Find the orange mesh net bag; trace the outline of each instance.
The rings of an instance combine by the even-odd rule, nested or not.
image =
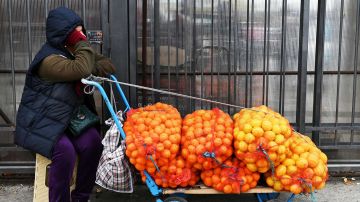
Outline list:
[[[233,151],[232,145],[233,143],[233,121],[229,115],[218,108],[215,108],[211,110],[197,110],[192,113],[187,115],[183,120],[181,146],[181,156],[185,159],[186,163],[198,170],[205,170],[214,168],[221,164],[232,155]]]

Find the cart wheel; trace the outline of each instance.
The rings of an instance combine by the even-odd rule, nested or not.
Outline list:
[[[257,196],[259,202],[264,202],[276,199],[279,197],[280,193],[258,193]]]
[[[188,201],[184,198],[180,197],[169,197],[165,199],[164,202],[186,202]]]

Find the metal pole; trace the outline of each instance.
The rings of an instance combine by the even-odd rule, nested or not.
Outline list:
[[[230,0],[229,5],[229,13],[228,20],[229,26],[228,39],[229,37],[228,42],[229,43],[228,46],[229,49],[228,54],[228,87],[228,97],[227,102],[230,103],[231,103],[231,92],[230,94],[231,86],[230,84],[231,80],[231,47],[231,26],[232,20],[231,22],[232,12],[232,1]],[[230,113],[230,107],[228,107],[228,113]]]
[[[317,28],[316,43],[315,66],[315,72],[314,91],[313,114],[313,126],[320,126],[321,120],[321,110],[322,92],[323,66],[324,44],[325,27],[326,9],[326,0],[318,0],[318,7]],[[312,139],[316,145],[320,145],[319,131],[315,131],[313,134]]]
[[[167,3],[167,39],[168,47],[167,45],[168,57],[168,61],[167,59],[168,65],[168,91],[170,91],[171,84],[170,80],[171,82],[170,71],[170,47],[171,43],[170,38],[170,0],[168,0]],[[168,95],[168,100],[170,104],[170,95]]]
[[[354,125],[355,114],[356,106],[357,79],[357,75],[358,59],[359,46],[359,42],[360,24],[359,26],[360,20],[360,1],[357,1],[357,9],[356,28],[355,42],[354,61],[354,67],[353,84],[353,88],[352,105],[351,124],[352,125]],[[351,130],[350,144],[353,144],[354,138],[354,132],[355,131]]]
[[[211,83],[210,81],[211,89],[211,99],[213,99],[213,71],[214,55],[214,0],[212,0],[211,3]],[[213,106],[212,102],[210,105],[211,109]]]
[[[160,29],[160,17],[159,15],[160,3],[158,0],[154,0],[154,81],[154,88],[159,89],[160,89],[160,33],[159,35]],[[155,96],[155,102],[159,102],[160,100],[160,95],[158,94],[154,94]]]
[[[237,69],[237,61],[239,57],[238,55],[238,51],[236,50],[240,50],[237,43],[238,39],[238,28],[239,30],[238,21],[237,3],[237,0],[235,0],[235,20],[234,39],[234,47],[233,45],[234,51],[234,62],[233,75],[234,79],[233,86],[233,95],[234,99],[233,100],[233,104],[236,104],[237,100],[236,101],[237,95],[237,90],[236,86],[237,80],[237,73],[236,75]]]
[[[296,112],[296,122],[298,126],[298,131],[301,133],[305,133],[305,128],[306,106],[306,97],[307,75],[307,63],[308,47],[309,25],[309,18],[310,2],[307,0],[302,0],[301,3],[300,17],[299,40],[299,48],[298,55],[299,53],[298,64],[298,79],[297,83],[298,87],[297,89]]]
[[[335,122],[335,128],[338,124],[338,120],[339,106],[339,101],[340,83],[340,79],[341,63],[342,37],[343,24],[344,6],[344,0],[341,0],[340,17],[339,37],[338,56],[338,64],[337,83],[336,99],[336,103]],[[334,145],[337,145],[337,130],[335,130]]]
[[[196,12],[196,1],[194,0],[193,3],[193,29],[192,52],[192,59],[190,64],[192,72],[192,80],[191,91],[192,89],[191,95],[196,95],[196,79],[195,75],[196,71],[195,61],[196,59],[197,39],[196,20],[197,13]],[[190,100],[190,108],[191,112],[194,111],[195,107],[195,102],[194,100]]]
[[[264,45],[263,54],[263,71],[265,75],[266,69],[266,40],[267,42],[266,38],[267,22],[267,6],[268,8],[267,2],[269,1],[265,0],[265,6],[264,23],[264,42],[263,47]],[[264,74],[263,78],[263,82],[262,85],[263,83],[262,89],[263,87],[262,96],[262,104],[266,103],[265,102],[265,90],[266,92],[265,83],[265,78],[266,78]]]
[[[143,0],[142,11],[142,85],[145,86],[146,84],[146,74],[147,56],[147,0]],[[142,90],[142,104],[144,105],[146,101],[146,91],[144,90]]]
[[[180,47],[179,38],[179,15],[178,0],[176,0],[176,38],[175,36],[176,40],[176,80],[177,92],[179,92],[179,45]],[[175,98],[176,104],[177,109],[179,106],[179,99],[177,98]]]
[[[204,69],[203,54],[204,36],[204,30],[203,21],[204,13],[203,8],[204,4],[203,1],[205,0],[201,0],[201,44],[200,48],[201,60],[201,96],[199,97],[204,98]],[[203,103],[201,100],[200,104],[201,110],[203,107]]]
[[[137,36],[138,38],[137,29],[137,5],[138,1],[129,1],[128,6],[129,6],[129,10],[128,14],[129,18],[128,27],[129,33],[128,31],[129,45],[128,47],[129,51],[129,75],[130,83],[137,83],[137,52],[138,47],[137,42]],[[129,90],[130,99],[130,103],[134,106],[138,106],[137,91],[137,89],[131,88]]]
[[[279,112],[283,115],[284,115],[284,111],[285,85],[285,77],[284,73],[286,64],[285,65],[286,55],[286,33],[287,13],[287,0],[283,0],[282,11],[282,33],[281,38],[282,36],[281,45],[281,56],[280,73],[281,71],[280,80],[280,89],[279,108]]]
[[[247,15],[246,32],[246,71],[245,88],[245,107],[249,107],[248,100],[248,90],[249,92],[248,85],[248,78],[249,62],[248,58],[249,54],[249,46],[248,48],[249,40],[249,8],[250,10],[249,3],[250,3],[249,0],[247,0]],[[252,40],[252,37],[250,37],[250,40]]]
[[[48,0],[45,0],[45,21],[46,21],[48,14]]]
[[[270,26],[271,28],[270,21],[271,1],[269,0],[268,5],[268,18],[267,16],[268,23],[267,40],[267,52],[266,75],[266,97],[265,101],[266,105],[268,105],[269,95],[269,60],[270,56],[269,58],[270,37]]]
[[[254,63],[254,55],[253,51],[254,47],[254,38],[253,40],[254,32],[254,0],[252,0],[251,7],[251,30],[250,53],[250,72],[250,76],[249,93],[249,107],[252,107],[253,101],[253,93],[252,95],[253,87],[253,70],[255,66]]]
[[[13,38],[13,33],[12,14],[12,0],[8,0],[8,6],[9,24],[9,33],[10,41],[9,39],[10,45],[10,61],[12,80],[12,87],[13,97],[12,95],[13,103],[13,122],[16,123],[16,91],[15,84],[16,86],[15,77],[15,72],[14,61],[14,57]]]
[[[82,0],[82,18],[85,29],[87,27],[86,20],[86,1],[84,0]]]
[[[31,30],[30,13],[30,5],[29,0],[26,0],[26,6],[27,12],[26,10],[27,18],[27,30],[28,46],[28,56],[29,66],[32,60],[32,47],[31,34]]]

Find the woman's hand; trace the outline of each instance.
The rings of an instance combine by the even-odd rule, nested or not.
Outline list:
[[[65,45],[69,47],[73,47],[80,41],[86,41],[87,39],[83,32],[82,31],[82,26],[77,26],[69,35],[66,40]]]

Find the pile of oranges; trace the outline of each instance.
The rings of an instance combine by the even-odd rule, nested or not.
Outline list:
[[[153,179],[154,179],[156,184],[164,188],[170,187],[173,188],[179,187],[193,186],[198,182],[199,178],[198,172],[195,170],[186,165],[184,159],[180,156],[179,156],[174,159],[170,160],[169,164],[160,167],[158,172],[152,175]],[[145,181],[145,177],[142,173],[142,180]]]
[[[287,119],[263,105],[258,107],[254,107],[250,109],[243,109],[238,113],[234,115],[234,142],[235,154],[237,158],[245,162],[246,166],[250,171],[264,173],[281,162],[286,159],[286,147],[284,144],[286,140],[292,135],[292,129]],[[272,162],[275,165],[271,165]]]
[[[267,184],[277,191],[287,190],[296,194],[307,193],[323,188],[328,177],[327,156],[317,148],[310,138],[293,131],[287,119],[265,106],[260,106],[242,110],[234,115],[232,120],[230,115],[217,108],[210,110],[197,110],[182,119],[177,109],[170,105],[162,103],[157,103],[144,107],[130,110],[127,114],[127,118],[123,127],[126,134],[126,154],[130,161],[141,174],[144,182],[145,178],[144,171],[148,172],[154,180],[156,184],[164,188],[168,187],[173,188],[179,187],[194,186],[201,177],[205,185],[225,193],[241,193],[255,187],[260,177],[260,173],[264,173]]]
[[[132,109],[127,114],[127,119],[123,127],[126,134],[126,154],[129,158],[130,162],[134,165],[137,170],[142,171],[146,170],[150,174],[155,174],[156,170],[155,161],[158,166],[168,165],[171,159],[175,159],[179,151],[180,147],[179,147],[181,139],[181,129],[182,119],[178,110],[170,105],[159,103],[156,104],[136,109]]]
[[[233,142],[233,122],[231,118],[228,114],[217,108],[210,110],[197,110],[190,114],[186,115],[183,121],[181,144],[181,154],[188,164],[199,170],[206,170],[214,168],[218,166],[233,154],[233,150],[232,146]]]
[[[202,171],[201,176],[202,180],[206,186],[213,187],[214,189],[228,194],[233,193],[238,193],[245,192],[252,188],[256,187],[257,183],[260,178],[260,174],[256,172],[252,172],[248,169],[247,169],[245,164],[234,157],[233,159],[229,159],[224,162],[223,166],[210,170],[206,170]]]
[[[285,143],[288,147],[287,154],[287,158],[275,168],[275,173],[270,172],[266,174],[266,181],[269,186],[274,188],[277,191],[285,190],[293,192],[295,194],[304,193],[302,192],[308,193],[312,192],[316,189],[321,189],[323,188],[328,177],[327,156],[316,147],[309,137],[302,135],[298,133],[294,133]]]

